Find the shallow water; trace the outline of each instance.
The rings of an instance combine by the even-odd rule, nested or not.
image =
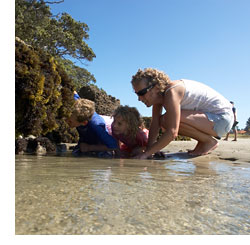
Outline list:
[[[16,234],[167,234],[250,234],[250,165],[241,163],[200,161],[199,158],[191,159],[182,159],[175,157],[162,161],[150,161],[109,159],[79,158],[68,157],[16,155],[16,193],[15,197],[16,227]]]

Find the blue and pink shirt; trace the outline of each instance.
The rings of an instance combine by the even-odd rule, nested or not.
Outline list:
[[[119,148],[116,140],[108,133],[108,129],[105,123],[105,121],[100,115],[95,112],[94,113],[91,119],[88,123],[88,124],[84,126],[80,126],[76,128],[79,134],[79,139],[78,146],[80,143],[84,143],[92,145],[101,144],[105,145],[109,148],[111,149],[115,149]],[[76,100],[80,98],[79,94],[74,94],[74,99]]]

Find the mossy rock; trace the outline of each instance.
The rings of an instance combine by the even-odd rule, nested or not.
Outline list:
[[[98,114],[105,115],[112,115],[114,111],[120,104],[120,100],[112,96],[107,94],[104,90],[98,88],[97,86],[93,85],[86,85],[81,88],[79,92],[78,92],[80,97],[83,98],[88,99],[95,102],[95,109]]]

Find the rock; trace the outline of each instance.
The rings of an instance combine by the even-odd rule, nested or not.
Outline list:
[[[57,154],[65,153],[67,151],[67,147],[66,144],[57,144],[56,146],[56,150]]]
[[[28,135],[28,136],[24,138],[28,140],[32,139],[34,139],[32,140],[36,139],[36,136],[32,135]]]
[[[15,154],[24,154],[26,152],[27,148],[28,141],[27,140],[22,138],[23,139],[17,139],[15,142]]]
[[[51,142],[47,137],[38,137],[34,140],[38,143],[39,142],[41,146],[45,147],[47,152],[50,153],[56,152],[56,145]]]
[[[46,148],[42,146],[41,146],[40,142],[37,143],[36,154],[39,155],[46,155]]]
[[[59,152],[66,152],[67,151],[67,147],[66,144],[57,144],[56,147],[56,151]]]
[[[52,153],[56,152],[56,145],[51,142],[48,138],[44,137],[36,137],[38,138],[31,137],[27,137],[24,139],[17,139],[15,142],[15,154],[22,154],[26,153],[33,154],[43,155],[47,153]]]
[[[120,100],[110,95],[106,95],[108,94],[103,90],[94,85],[85,85],[87,86],[83,86],[78,93],[81,98],[89,99],[90,100],[95,102],[95,109],[98,114],[103,115],[112,115],[114,111],[120,104]]]

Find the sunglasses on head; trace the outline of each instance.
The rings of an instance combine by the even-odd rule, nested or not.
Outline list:
[[[141,90],[137,92],[135,92],[138,96],[142,96],[146,94],[149,90],[153,88],[156,84],[152,84],[148,86],[149,87],[144,88]]]

